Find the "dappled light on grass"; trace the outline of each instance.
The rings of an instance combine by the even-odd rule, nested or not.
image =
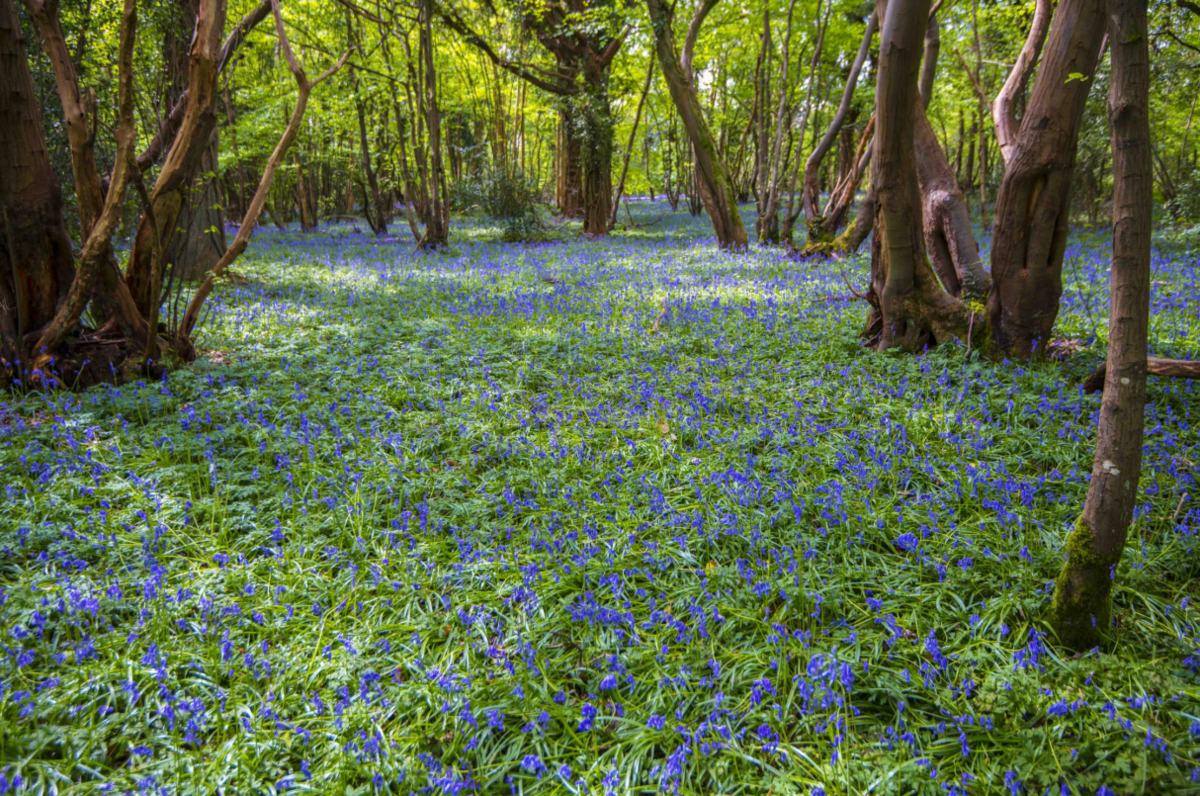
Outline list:
[[[1151,381],[1141,501],[1116,588],[1114,648],[1074,658],[1057,652],[1045,618],[1063,541],[1083,504],[1099,400],[1077,387],[1103,353],[1107,253],[1098,234],[1072,238],[1060,330],[1082,346],[1067,362],[987,363],[953,345],[918,357],[871,354],[856,343],[866,312],[845,285],[863,285],[863,260],[795,262],[768,248],[730,256],[695,238],[704,225],[681,213],[611,240],[499,245],[469,230],[439,254],[340,228],[309,235],[262,230],[239,267],[249,282],[219,285],[198,344],[228,357],[172,372],[161,382],[15,397],[0,410],[0,557],[5,654],[0,660],[5,777],[67,792],[169,788],[171,792],[361,791],[385,793],[634,792],[913,793],[922,788],[973,793],[1139,792],[1188,790],[1200,761],[1200,634],[1194,602],[1200,522],[1200,388],[1192,382]],[[1198,292],[1189,254],[1163,246],[1155,257],[1153,352],[1196,357]],[[633,217],[650,222],[666,206],[637,202]]]

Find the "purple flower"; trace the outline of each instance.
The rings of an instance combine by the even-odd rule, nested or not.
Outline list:
[[[528,754],[522,759],[521,767],[526,771],[535,774],[539,779],[547,769],[539,756],[532,754]]]

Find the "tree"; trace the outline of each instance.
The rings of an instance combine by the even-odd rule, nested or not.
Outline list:
[[[872,247],[871,290],[874,299],[879,349],[898,347],[916,351],[936,341],[958,335],[966,325],[965,308],[941,289],[926,257],[914,142],[922,45],[928,13],[928,0],[879,0],[876,11],[882,19],[879,68],[876,92],[876,130],[872,168],[875,202],[875,236]]]
[[[521,6],[520,17],[523,28],[532,34],[556,62],[553,70],[504,58],[458,14],[444,4],[437,5],[444,22],[497,66],[557,97],[560,103],[561,151],[559,206],[566,216],[583,215],[585,235],[607,235],[612,201],[611,164],[613,144],[613,120],[608,89],[610,65],[624,43],[627,27],[615,32],[610,20],[616,19],[616,6],[610,2],[595,8],[582,0],[555,0],[530,6]]]
[[[222,0],[200,0],[189,58],[187,98],[182,120],[169,149],[150,196],[152,211],[142,215],[126,270],[126,280],[141,315],[148,318],[153,303],[159,299],[152,289],[152,251],[157,243],[165,252],[170,250],[177,222],[188,198],[188,193],[209,144],[217,122],[215,103],[218,71],[222,53],[222,38],[226,15],[226,3]]]
[[[870,52],[871,43],[877,28],[877,15],[873,13],[868,16],[859,50],[847,74],[840,102],[825,133],[805,162],[802,187],[802,207],[807,220],[809,244],[829,241],[836,232],[849,204],[848,200],[841,204],[832,204],[822,213],[819,205],[820,195],[819,174],[822,163],[840,134],[851,110],[856,86],[863,67]],[[853,190],[857,188],[858,180],[854,178],[851,182],[853,187],[848,198],[852,199]],[[840,192],[835,189],[834,194],[845,199],[846,186]],[[841,209],[836,217],[832,217],[836,207]]]
[[[174,228],[158,211],[177,217],[190,184],[189,171],[206,147],[205,129],[220,65],[262,16],[261,5],[243,20],[220,46],[225,4],[219,0],[200,0],[192,44],[187,100],[172,140],[165,124],[145,152],[134,157],[135,129],[133,58],[137,16],[135,0],[125,0],[120,26],[115,163],[106,188],[96,172],[95,137],[86,126],[88,114],[58,20],[56,2],[27,1],[51,58],[68,128],[84,240],[76,269],[63,220],[59,187],[50,165],[19,23],[12,0],[0,0],[0,63],[4,68],[0,92],[0,132],[15,145],[0,165],[0,209],[5,221],[0,244],[0,362],[9,380],[41,388],[73,383],[78,387],[127,372],[158,368],[164,345],[185,361],[196,356],[188,337],[197,316],[192,312],[189,325],[168,331],[157,322],[165,256]],[[117,269],[112,242],[129,184],[136,186],[144,210],[129,265],[146,305],[145,313]],[[141,168],[165,147],[169,150],[153,194],[142,184]],[[112,311],[115,324],[85,329],[80,320],[89,304]],[[252,220],[217,265],[223,271],[244,249],[253,226]],[[288,148],[281,145],[252,205],[257,219],[273,172]],[[287,45],[276,0],[268,0],[277,20],[277,37]],[[303,114],[302,104],[284,136],[294,138]],[[192,302],[197,313],[203,302],[202,295]]]
[[[269,0],[276,25],[276,34],[288,68],[297,84],[298,94],[290,119],[279,141],[268,160],[258,187],[250,203],[234,241],[202,283],[189,304],[181,320],[176,334],[177,338],[190,349],[191,345],[190,336],[194,330],[204,303],[214,286],[215,282],[248,246],[251,235],[265,206],[274,175],[284,162],[289,149],[298,135],[312,90],[342,68],[352,51],[348,49],[334,65],[310,81],[290,46],[278,1]]]
[[[50,323],[74,276],[72,247],[62,217],[61,188],[50,164],[40,113],[29,69],[19,16],[12,0],[0,0],[0,140],[5,141],[5,156],[0,158],[0,296],[4,309],[0,316],[0,364],[7,370],[6,381],[20,377],[25,338]],[[92,226],[99,214],[98,206],[90,219]]]
[[[1108,102],[1113,158],[1113,242],[1110,315],[1105,390],[1098,422],[1096,451],[1085,507],[1067,542],[1066,560],[1058,579],[1052,608],[1054,623],[1063,642],[1078,649],[1093,646],[1110,625],[1112,582],[1123,551],[1136,500],[1141,469],[1148,340],[1153,179],[1149,119],[1149,59],[1146,0],[1109,0],[1107,10],[1112,70]]]
[[[690,24],[683,53],[685,61],[681,62],[675,46],[671,11],[659,0],[646,0],[654,33],[656,53],[671,96],[693,147],[697,178],[702,198],[721,248],[746,249],[749,240],[738,209],[737,194],[700,104],[690,70],[691,52],[704,19],[719,0],[703,0]]]
[[[997,348],[1020,357],[1044,348],[1049,342],[1062,291],[1062,264],[1068,231],[1072,176],[1083,112],[1100,51],[1104,30],[1103,0],[1060,0],[1016,141],[1012,145],[1005,175],[996,199],[991,268],[994,287],[988,302],[988,315]]]

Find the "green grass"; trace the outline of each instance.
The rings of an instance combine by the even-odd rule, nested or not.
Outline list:
[[[251,283],[221,286],[199,346],[214,353],[163,381],[73,394],[17,394],[0,405],[0,618],[0,770],[24,792],[365,793],[949,793],[1192,793],[1200,754],[1200,647],[1192,598],[1200,582],[1200,392],[1193,383],[1151,382],[1142,499],[1118,575],[1112,647],[1077,657],[1058,652],[1045,620],[1063,543],[1084,502],[1098,400],[1076,386],[1101,357],[1106,303],[1104,238],[1078,235],[1069,250],[1060,331],[1085,347],[1067,362],[989,363],[952,346],[918,357],[870,354],[856,343],[865,315],[841,278],[861,283],[866,263],[799,263],[771,250],[718,254],[700,221],[673,216],[608,241],[562,240],[527,246],[492,244],[477,228],[458,235],[451,253],[427,256],[338,227],[315,235],[262,233],[239,266]],[[1195,357],[1200,350],[1195,256],[1164,245],[1155,258],[1154,353]]]

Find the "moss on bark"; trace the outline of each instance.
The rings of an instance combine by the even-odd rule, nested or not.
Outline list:
[[[1120,556],[1104,555],[1094,551],[1094,530],[1081,518],[1076,524],[1066,543],[1066,559],[1057,581],[1052,606],[1052,622],[1063,645],[1079,650],[1089,649],[1100,643],[1111,622],[1111,588],[1114,569]]]

